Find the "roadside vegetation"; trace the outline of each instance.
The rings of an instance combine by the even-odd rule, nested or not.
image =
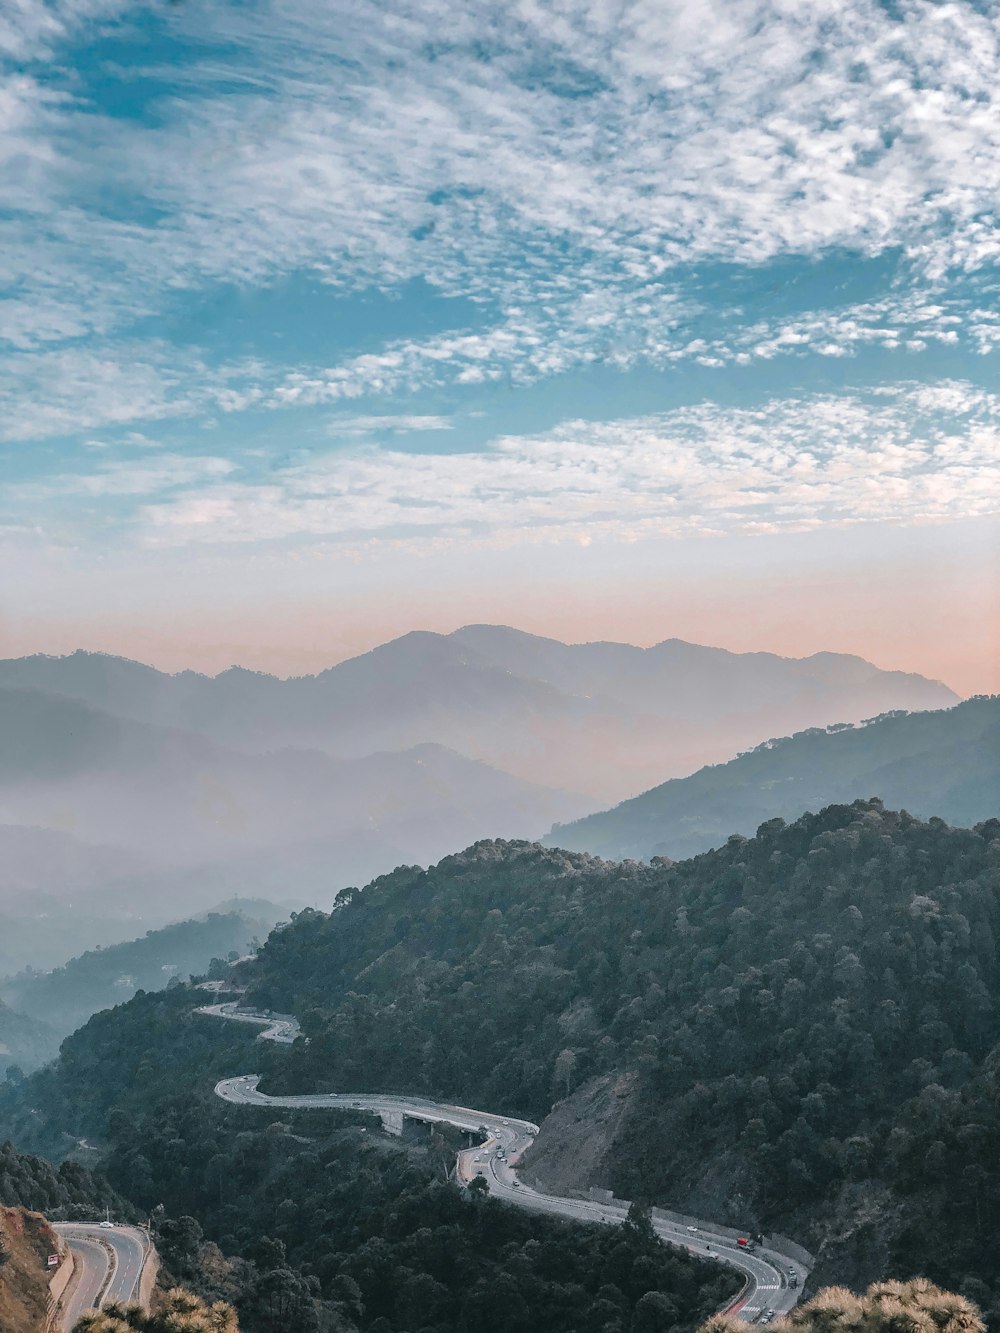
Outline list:
[[[778,1322],[777,1329],[804,1333],[883,1333],[986,1333],[986,1327],[980,1311],[969,1301],[958,1295],[941,1289],[923,1278],[907,1282],[889,1281],[871,1285],[863,1296],[842,1288],[824,1288],[810,1301],[798,1307],[787,1317]],[[725,1316],[717,1316],[706,1323],[699,1333],[736,1333],[747,1326]]]
[[[176,1287],[160,1298],[152,1312],[146,1312],[138,1305],[124,1306],[115,1303],[102,1310],[86,1314],[75,1324],[73,1333],[240,1333],[235,1311],[223,1302],[207,1304],[191,1293]]]
[[[864,1285],[880,1276],[922,1274],[964,1290],[1000,1321],[995,1239],[1000,1230],[1000,893],[1000,820],[969,830],[915,819],[868,801],[829,808],[788,825],[777,819],[715,851],[682,863],[613,863],[525,844],[483,843],[428,870],[402,869],[364,889],[341,894],[332,914],[305,913],[271,937],[259,960],[243,969],[257,1004],[299,1014],[309,1043],[300,1043],[265,1087],[275,1092],[330,1088],[408,1089],[542,1120],[552,1105],[608,1074],[630,1071],[634,1088],[617,1134],[597,1163],[598,1180],[624,1198],[648,1198],[741,1225],[791,1233],[821,1256],[818,1278]]]

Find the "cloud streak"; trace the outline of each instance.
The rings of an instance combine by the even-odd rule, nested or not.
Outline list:
[[[547,434],[503,437],[481,452],[418,456],[364,447],[284,469],[262,484],[233,478],[143,509],[144,539],[154,544],[257,542],[289,539],[488,542],[511,539],[561,540],[793,530],[877,520],[912,522],[981,515],[1000,508],[1000,398],[957,382],[934,387],[886,387],[864,397],[849,395],[775,400],[754,411],[705,405],[669,413],[602,423],[570,420]]]

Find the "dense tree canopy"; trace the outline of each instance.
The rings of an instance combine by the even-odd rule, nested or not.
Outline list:
[[[629,1333],[650,1293],[669,1305],[677,1329],[691,1329],[738,1288],[738,1277],[659,1242],[641,1211],[625,1227],[586,1227],[526,1213],[475,1193],[467,1200],[441,1175],[440,1162],[454,1163],[454,1144],[437,1145],[434,1135],[405,1145],[387,1143],[357,1114],[353,1126],[322,1112],[301,1112],[276,1123],[267,1110],[177,1097],[159,1103],[153,1112],[118,1119],[107,1168],[114,1181],[128,1182],[144,1205],[167,1212],[157,1224],[157,1243],[169,1273],[208,1298],[234,1301],[246,1333],[317,1333],[321,1330],[370,1330],[374,1333],[534,1333]],[[221,1275],[206,1236],[236,1259]]]
[[[0,1116],[21,1134],[102,1133],[110,1138],[112,1180],[146,1207],[162,1201],[174,1218],[188,1212],[262,1277],[283,1267],[250,1256],[251,1230],[283,1243],[292,1274],[320,1284],[314,1298],[335,1303],[331,1281],[354,1274],[348,1259],[367,1239],[319,1194],[298,1235],[294,1199],[321,1178],[324,1151],[334,1154],[338,1179],[350,1170],[334,1147],[302,1147],[301,1186],[268,1185],[269,1224],[244,1216],[226,1192],[259,1176],[276,1145],[247,1139],[246,1165],[233,1160],[232,1134],[211,1129],[221,1111],[210,1089],[225,1074],[263,1071],[269,1091],[403,1089],[542,1120],[553,1103],[607,1075],[630,1074],[626,1113],[596,1161],[602,1179],[622,1196],[700,1209],[706,1215],[793,1234],[821,1254],[819,1275],[863,1286],[874,1278],[924,1273],[1000,1316],[996,1255],[1000,1246],[1000,900],[1000,820],[960,830],[867,803],[831,807],[787,825],[778,819],[689,862],[611,863],[523,843],[481,843],[427,871],[409,867],[340,895],[332,913],[304,912],[272,935],[258,959],[239,968],[257,1005],[300,1015],[306,1038],[289,1051],[254,1042],[251,1033],[192,1014],[195,995],[181,990],[149,996],[97,1017],[65,1043],[57,1065],[0,1095]],[[435,1196],[420,1189],[415,1210],[379,1185],[372,1206],[384,1231],[394,1216],[434,1217]],[[313,1268],[313,1221],[330,1208],[336,1221],[317,1226],[338,1258],[326,1269]],[[306,1298],[290,1279],[277,1277],[274,1304]],[[379,1170],[369,1160],[350,1188],[363,1200]],[[393,1259],[422,1282],[436,1273],[394,1250]],[[403,1321],[402,1309],[382,1312],[375,1282],[365,1308]],[[167,1178],[174,1162],[187,1163],[172,1186]],[[238,1134],[258,1132],[257,1122],[240,1122]]]
[[[861,802],[803,817],[792,825],[770,820],[753,839],[734,837],[721,849],[682,863],[614,864],[525,844],[482,843],[426,872],[408,868],[340,897],[332,914],[306,913],[272,936],[259,961],[245,969],[257,1002],[300,1013],[307,1038],[271,1079],[271,1089],[404,1087],[541,1119],[555,1099],[607,1071],[634,1070],[638,1087],[616,1141],[604,1157],[605,1181],[623,1195],[727,1211],[737,1224],[780,1227],[820,1245],[834,1272],[863,1282],[890,1272],[989,1284],[988,1306],[1000,1302],[994,1258],[1000,1239],[1000,1001],[1000,821],[965,830],[884,811],[879,802]],[[827,1222],[844,1207],[850,1220],[835,1240]],[[714,1199],[705,1193],[707,1174],[720,1181]]]
[[[133,1216],[131,1207],[109,1184],[103,1177],[72,1160],[66,1160],[57,1169],[45,1158],[16,1152],[10,1142],[0,1143],[0,1204],[21,1207],[46,1214],[49,1218],[67,1220],[83,1220],[104,1216],[105,1209],[111,1209],[116,1217],[124,1218]]]

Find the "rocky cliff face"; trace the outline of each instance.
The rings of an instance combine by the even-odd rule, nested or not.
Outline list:
[[[590,1187],[610,1188],[611,1182],[607,1159],[627,1111],[636,1083],[635,1074],[612,1074],[590,1080],[566,1099],[556,1104],[541,1126],[537,1139],[522,1159],[522,1177],[528,1183],[561,1195],[586,1194]]]
[[[57,1240],[48,1223],[40,1214],[0,1205],[0,1328],[6,1333],[39,1333],[45,1326],[49,1293],[49,1273],[46,1261],[48,1255],[57,1249]]]

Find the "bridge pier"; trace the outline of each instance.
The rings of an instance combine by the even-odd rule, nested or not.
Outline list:
[[[379,1113],[384,1130],[386,1134],[401,1137],[403,1132],[403,1126],[404,1116],[401,1111],[391,1111],[387,1110]]]

